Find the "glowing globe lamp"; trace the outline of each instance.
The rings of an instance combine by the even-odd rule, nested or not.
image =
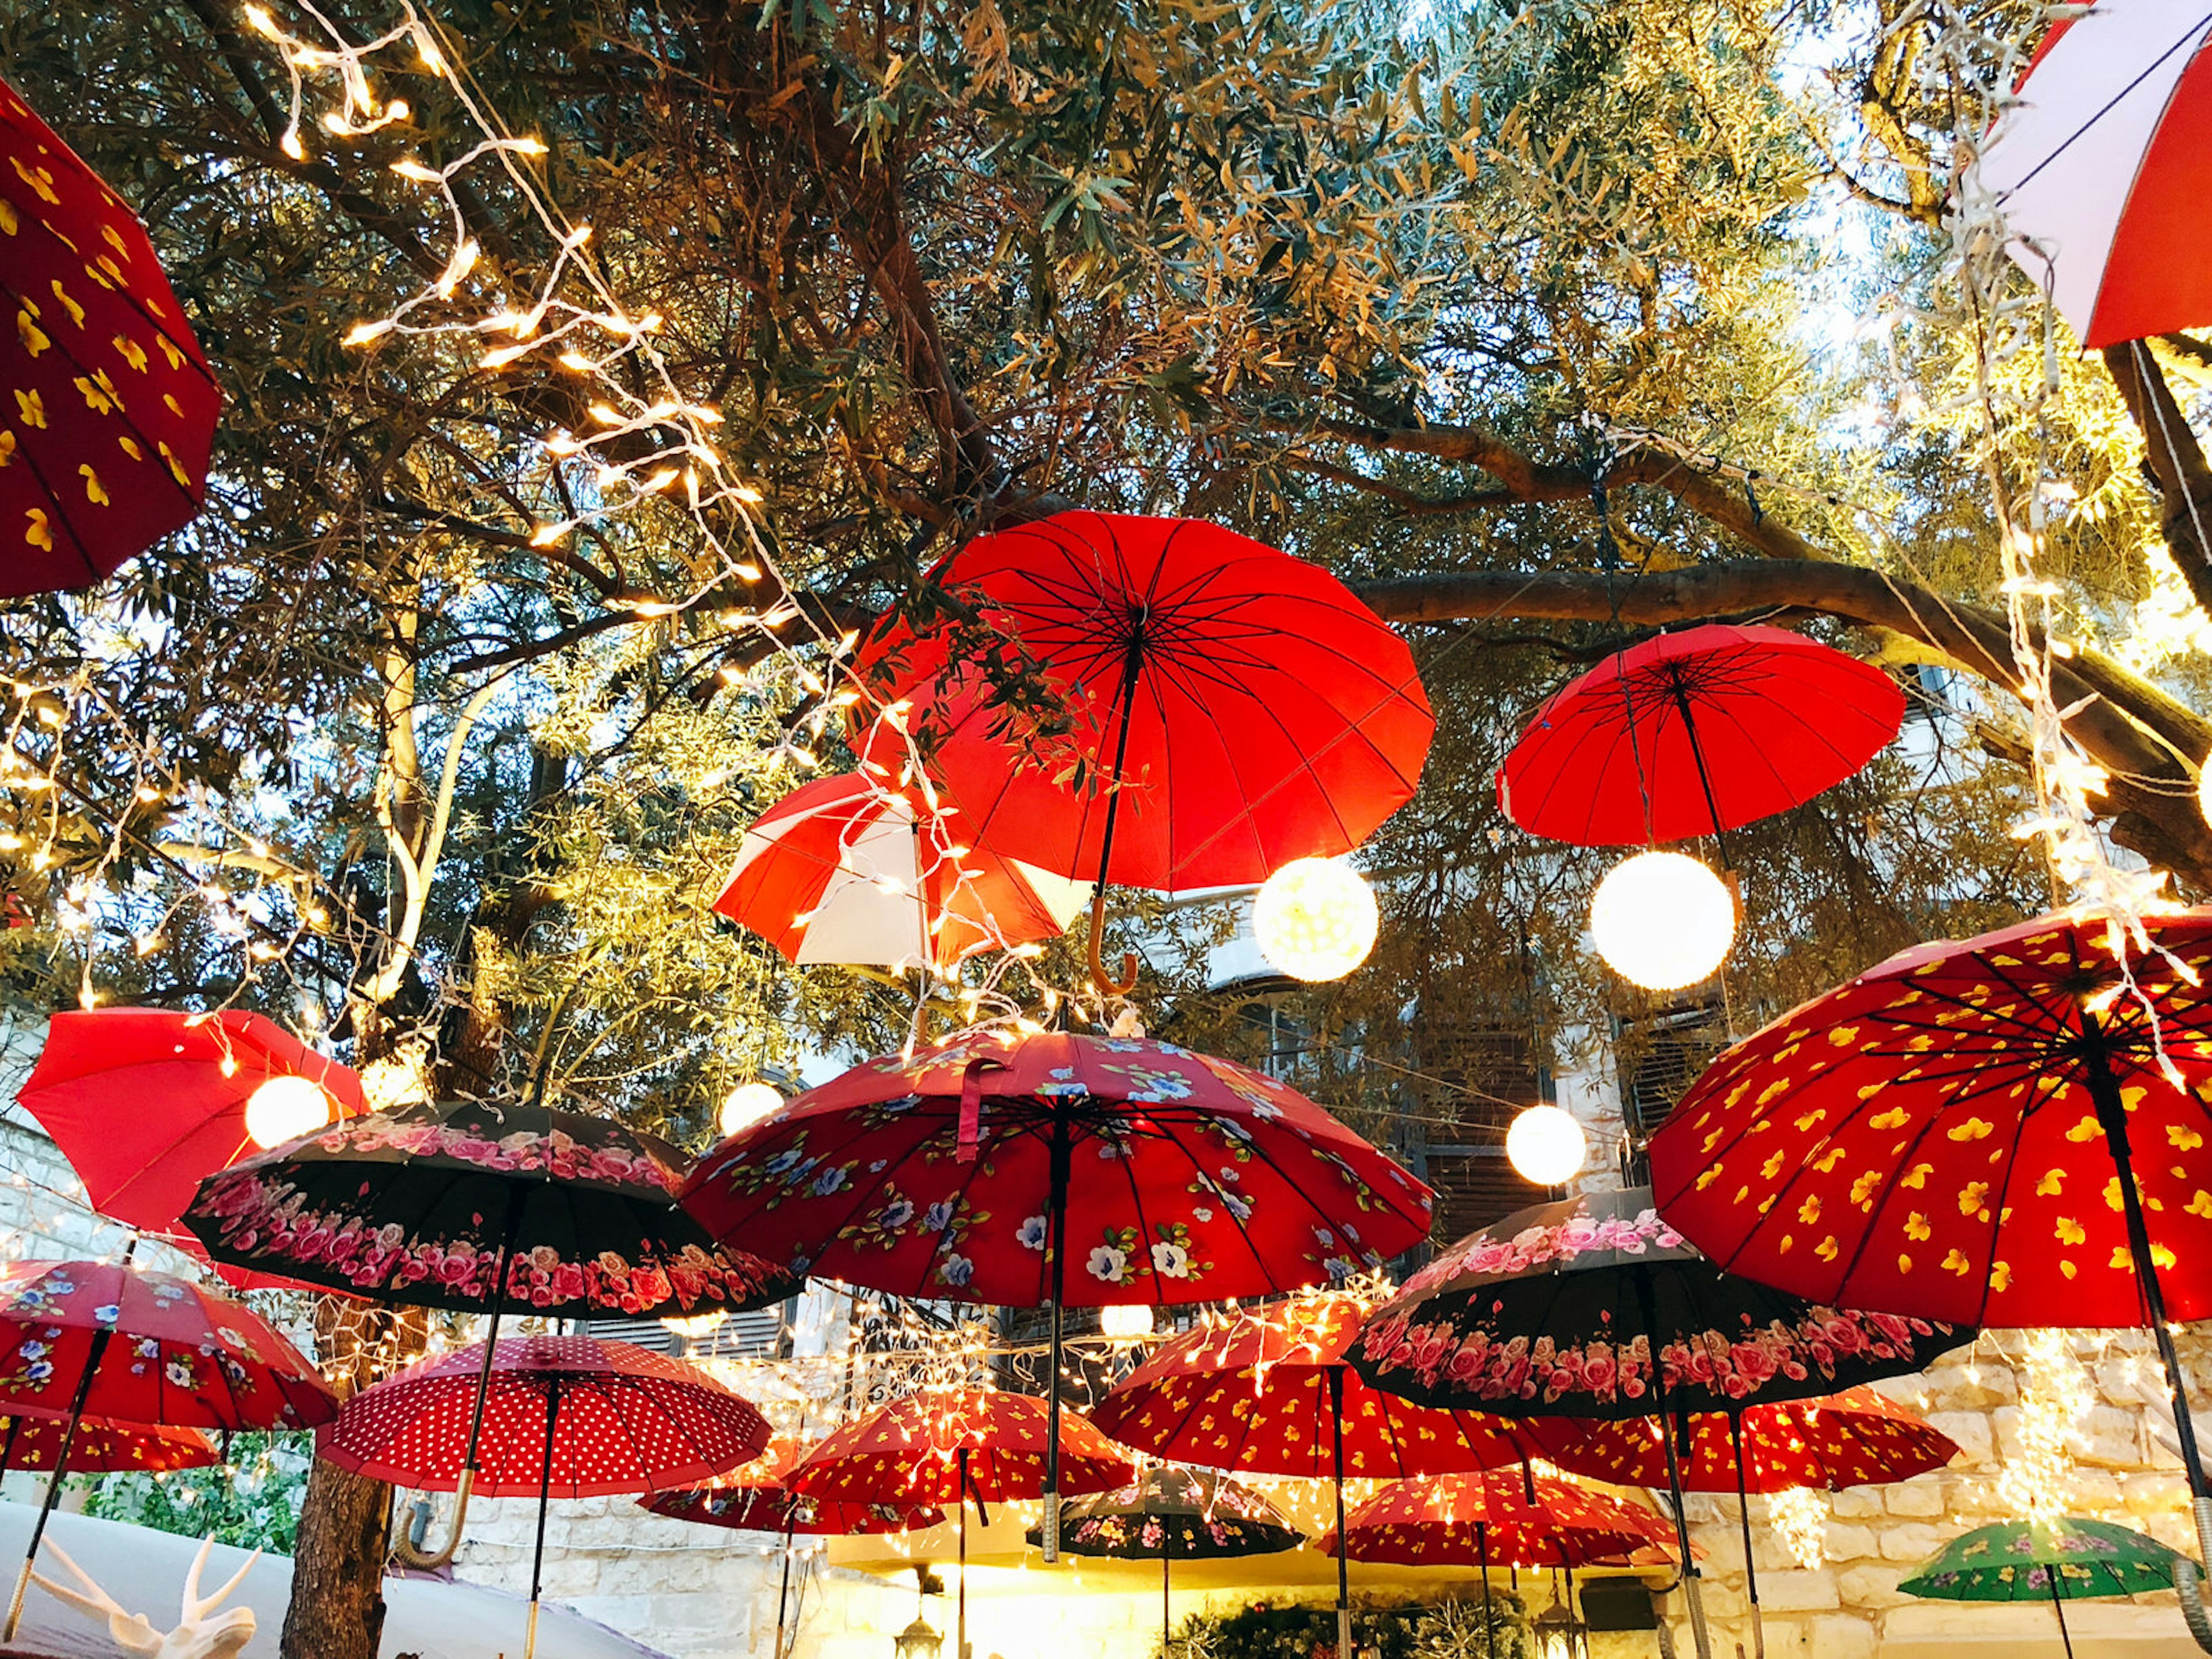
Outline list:
[[[1149,1304],[1108,1304],[1100,1309],[1101,1334],[1111,1340],[1138,1340],[1152,1335],[1154,1327],[1153,1311]]]
[[[774,1113],[784,1104],[784,1097],[774,1085],[758,1079],[737,1085],[725,1097],[718,1115],[718,1127],[723,1135],[731,1135]]]
[[[1340,978],[1360,965],[1373,947],[1380,922],[1376,902],[1364,879],[1347,864],[1338,859],[1306,858],[1291,860],[1275,872],[1260,889],[1254,904],[1253,933],[1264,957],[1278,970],[1303,981],[1321,981]]]
[[[1582,1169],[1587,1156],[1587,1139],[1582,1127],[1569,1113],[1553,1104],[1538,1104],[1522,1110],[1509,1126],[1506,1140],[1507,1157],[1514,1170],[1532,1184],[1548,1188],[1561,1186]]]
[[[1648,851],[1630,858],[1607,874],[1593,896],[1589,922],[1600,956],[1621,976],[1646,989],[1663,991],[1684,988],[1706,979],[1722,964],[1733,941],[1736,922],[1735,897],[1721,878],[1696,860],[1674,852]]]
[[[256,1088],[246,1102],[244,1121],[247,1135],[257,1146],[265,1149],[281,1146],[320,1129],[331,1121],[331,1101],[320,1086],[306,1077],[288,1074],[271,1077]]]

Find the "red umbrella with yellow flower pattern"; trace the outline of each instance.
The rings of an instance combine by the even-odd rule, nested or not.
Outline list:
[[[58,137],[10,87],[0,86],[0,294],[13,308],[12,326],[0,331],[0,596],[88,586],[198,514],[222,395],[143,227],[123,200]]]
[[[67,1442],[67,1474],[121,1472],[163,1473],[214,1466],[223,1461],[204,1430],[135,1424],[110,1419],[88,1417],[79,1421],[74,1437],[69,1435],[67,1417],[17,1413],[0,1413],[0,1472],[52,1470]]]
[[[2212,999],[2202,984],[2212,960],[2212,909],[2148,917],[2139,933],[2081,914],[2059,914],[1973,939],[1915,946],[1781,1018],[1717,1060],[1686,1095],[1650,1148],[1656,1197],[1666,1220],[1726,1269],[1816,1300],[1936,1320],[1999,1326],[2151,1326],[2165,1359],[2192,1496],[2207,1493],[2167,1322],[2212,1316],[2212,1180],[2202,1151],[2212,1132]]]
[[[1478,1413],[1424,1407],[1372,1388],[1351,1368],[1347,1354],[1364,1320],[1364,1305],[1349,1295],[1327,1294],[1297,1298],[1197,1328],[1164,1344],[1101,1402],[1092,1419],[1109,1437],[1152,1455],[1234,1471],[1333,1479],[1339,1528],[1345,1527],[1344,1480],[1483,1469],[1520,1462],[1528,1448],[1504,1420]],[[1349,1652],[1348,1568],[1339,1559],[1340,1649]]]

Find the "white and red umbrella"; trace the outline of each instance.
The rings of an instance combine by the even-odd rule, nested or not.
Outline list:
[[[2212,222],[2203,211],[2212,181],[2212,14],[2200,0],[2100,0],[2086,14],[2056,23],[2042,42],[2019,89],[2022,105],[2007,117],[1982,158],[1982,182],[1995,192],[2014,235],[2013,255],[2039,283],[2049,278],[2057,305],[2086,348],[2094,348],[2212,322]]]
[[[949,965],[976,951],[1057,935],[1089,898],[1089,887],[975,846],[955,815],[933,816],[903,794],[852,773],[812,780],[769,807],[748,833],[715,910],[763,936],[795,964]]]

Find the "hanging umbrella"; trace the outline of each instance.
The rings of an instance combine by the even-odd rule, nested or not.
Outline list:
[[[1301,1536],[1262,1497],[1214,1472],[1169,1465],[1152,1466],[1131,1487],[1077,1500],[1064,1516],[1064,1546],[1072,1553],[1108,1559],[1159,1560],[1162,1568],[1163,1659],[1172,1654],[1171,1569],[1173,1561],[1239,1558],[1280,1553],[1297,1547]],[[1027,1537],[1033,1546],[1042,1543],[1042,1528],[1031,1528]]]
[[[2100,0],[2091,11],[2052,25],[2018,91],[2019,106],[2004,118],[1980,157],[1980,181],[1994,196],[2011,233],[2006,249],[2039,289],[2045,284],[2084,347],[2093,349],[2212,323],[2212,277],[2208,276],[2201,207],[2212,177],[2202,133],[2212,96],[2212,62],[2205,50],[2212,20],[2194,0]]]
[[[0,334],[0,379],[15,394],[0,429],[0,532],[10,551],[0,571],[0,596],[86,586],[198,515],[222,396],[143,228],[125,204],[5,83],[0,83],[0,290],[13,305],[13,326]]]
[[[72,1441],[87,1416],[140,1423],[227,1430],[313,1426],[336,1414],[337,1399],[309,1362],[248,1308],[167,1274],[134,1269],[127,1255],[121,1262],[26,1261],[0,1266],[0,1408],[63,1417],[66,1425],[0,1639],[13,1640],[43,1534],[74,1455]]]
[[[1083,1416],[1027,1395],[993,1389],[929,1388],[896,1400],[830,1434],[790,1474],[787,1485],[805,1496],[843,1501],[957,1507],[958,1513],[958,1643],[955,1653],[965,1653],[966,1507],[1063,1491],[1073,1494],[1111,1490],[1127,1485],[1135,1474],[1134,1465]],[[1048,1539],[1054,1517],[1048,1508]]]
[[[1413,793],[1433,732],[1433,718],[1407,647],[1381,619],[1326,570],[1204,521],[1071,512],[973,540],[935,573],[945,589],[973,599],[985,623],[1010,637],[1065,697],[1073,727],[1070,756],[1032,755],[1012,741],[977,669],[945,633],[919,637],[896,623],[864,647],[857,666],[890,698],[915,703],[922,713],[878,722],[860,744],[866,759],[896,777],[909,758],[904,730],[918,729],[940,738],[927,763],[985,846],[1073,879],[1094,879],[1093,963],[1107,883],[1174,890],[1262,880],[1291,859],[1350,852]],[[1062,762],[1080,769],[1077,780],[1063,781]]]
[[[1897,684],[1881,671],[1790,631],[1772,627],[1710,624],[1657,636],[1609,658],[1556,693],[1539,708],[1496,774],[1502,810],[1525,830],[1547,838],[1583,845],[1647,845],[1717,834],[1799,805],[1857,772],[1899,733],[1905,702]]]
[[[783,1541],[776,1635],[770,1659],[782,1659],[793,1537],[799,1534],[839,1536],[894,1533],[932,1528],[944,1522],[943,1511],[933,1507],[815,1499],[791,1491],[783,1482],[808,1450],[793,1438],[779,1437],[757,1460],[707,1485],[657,1493],[640,1499],[642,1508],[666,1517],[735,1529],[781,1534]]]
[[[1675,1419],[1678,1473],[1685,1492],[1734,1492],[1738,1499],[1748,1593],[1759,1652],[1765,1650],[1753,1558],[1748,1494],[1808,1488],[1832,1491],[1852,1486],[1900,1482],[1946,1466],[1960,1450],[1955,1443],[1929,1423],[1869,1387],[1819,1399],[1759,1403],[1725,1411],[1685,1413]],[[1637,1417],[1609,1421],[1560,1418],[1528,1419],[1525,1431],[1547,1460],[1565,1470],[1622,1485],[1659,1486],[1668,1484],[1668,1458],[1657,1419]]]
[[[1827,1394],[1855,1384],[1913,1372],[1972,1334],[1919,1318],[1820,1307],[1724,1272],[1696,1252],[1653,1209],[1648,1189],[1588,1194],[1518,1212],[1449,1249],[1372,1315],[1349,1357],[1374,1386],[1419,1401],[1521,1416],[1627,1417],[1656,1414],[1672,1425],[1685,1413]],[[1710,1650],[1683,1511],[1676,1432],[1662,1437],[1700,1659]]]
[[[788,1297],[798,1282],[745,1250],[714,1244],[674,1202],[688,1160],[669,1143],[593,1116],[532,1104],[480,1101],[412,1105],[363,1116],[246,1160],[204,1182],[185,1218],[218,1263],[267,1271],[370,1299],[489,1315],[489,1340],[479,1349],[489,1366],[506,1310],[651,1317],[706,1308],[737,1310]],[[466,1482],[456,1510],[456,1540],[467,1508]]]
[[[1201,1326],[1162,1344],[1101,1402],[1092,1419],[1111,1438],[1152,1455],[1236,1471],[1331,1480],[1340,1531],[1345,1524],[1344,1480],[1480,1469],[1522,1461],[1527,1447],[1504,1419],[1480,1413],[1426,1407],[1373,1389],[1351,1368],[1346,1356],[1364,1316],[1363,1304],[1346,1294],[1304,1297],[1237,1316],[1218,1326]],[[1349,1659],[1348,1565],[1340,1556],[1337,1603],[1340,1655]]]
[[[333,1116],[351,1117],[365,1109],[359,1079],[349,1067],[317,1053],[264,1016],[235,1009],[204,1015],[150,1008],[103,1008],[56,1013],[37,1063],[15,1097],[55,1141],[85,1186],[88,1201],[101,1213],[144,1232],[176,1234],[198,1182],[255,1150],[246,1129],[246,1106],[256,1090],[274,1077],[305,1077],[325,1091]]]
[[[1064,1307],[1252,1297],[1373,1267],[1426,1237],[1431,1196],[1426,1188],[1288,1085],[1232,1063],[1158,1042],[1047,1032],[1024,1037],[985,1031],[921,1053],[870,1061],[802,1096],[721,1144],[702,1162],[684,1190],[684,1203],[714,1234],[802,1271],[898,1294],[1052,1309],[1052,1376],[1058,1377]],[[1045,1553],[1055,1555],[1058,1483],[1048,1475]]]
[[[1362,1560],[1413,1565],[1476,1565],[1483,1575],[1486,1629],[1494,1656],[1495,1638],[1489,1574],[1494,1561],[1516,1567],[1576,1566],[1601,1561],[1623,1561],[1642,1551],[1664,1550],[1668,1529],[1661,1518],[1620,1501],[1548,1474],[1467,1472],[1399,1480],[1383,1488],[1316,1546],[1340,1559],[1355,1552]]]
[[[2191,1496],[2212,1516],[2169,1323],[2212,1316],[2212,1203],[2197,1151],[2212,1133],[2212,998],[2199,984],[2212,959],[2212,910],[2190,910],[2148,919],[2143,939],[2120,953],[2125,930],[2063,913],[1962,942],[1942,941],[1910,949],[1786,1015],[1724,1054],[1692,1085],[1650,1149],[1655,1184],[1668,1221],[1727,1267],[1805,1296],[1929,1318],[2006,1326],[2047,1324],[2057,1310],[2069,1326],[2151,1326],[2164,1360]]]
[[[533,1336],[459,1349],[425,1361],[356,1395],[318,1438],[318,1455],[356,1474],[418,1490],[460,1491],[465,1483],[487,1497],[535,1496],[538,1510],[525,1659],[534,1654],[549,1499],[666,1490],[696,1485],[759,1455],[769,1441],[768,1424],[750,1404],[685,1362],[627,1343],[578,1336]]]
[[[1935,1557],[1899,1583],[1900,1592],[1925,1598],[1959,1601],[2051,1600],[2069,1659],[2073,1652],[2063,1608],[2066,1601],[2131,1595],[2173,1587],[2179,1553],[2140,1532],[2111,1523],[2078,1517],[2061,1516],[2044,1520],[2005,1522],[1976,1528],[1950,1540]]]
[[[67,1417],[0,1413],[0,1472],[52,1470],[67,1442],[65,1474],[128,1472],[165,1473],[218,1465],[223,1461],[206,1433],[199,1429],[130,1423],[107,1418],[81,1418],[71,1437]]]
[[[713,908],[765,938],[791,963],[948,968],[975,952],[1057,935],[1088,896],[1087,888],[977,846],[954,811],[918,814],[905,795],[850,774],[810,781],[767,809],[747,833],[728,882]]]

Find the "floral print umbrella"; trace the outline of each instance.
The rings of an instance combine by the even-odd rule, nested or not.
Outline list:
[[[2142,1533],[2107,1522],[2071,1516],[2041,1520],[2005,1522],[1976,1528],[1952,1540],[1935,1557],[1899,1583],[1900,1592],[1925,1598],[1956,1601],[2017,1601],[2051,1597],[2069,1658],[2073,1653],[2063,1613],[2064,1601],[2131,1595],[2173,1587],[2179,1553]]]
[[[1633,1417],[1655,1413],[1670,1423],[1682,1413],[1832,1393],[1847,1386],[1916,1371],[1973,1334],[1924,1319],[1824,1308],[1723,1272],[1691,1247],[1654,1209],[1648,1188],[1587,1194],[1521,1211],[1452,1246],[1374,1312],[1351,1352],[1352,1361],[1375,1386],[1423,1401],[1525,1416]],[[1674,1433],[1662,1436],[1679,1522],[1681,1492]],[[1691,1565],[1692,1626],[1702,1656],[1709,1646]],[[1689,1559],[1686,1526],[1677,1545]]]
[[[1346,1356],[1364,1318],[1364,1305],[1348,1294],[1326,1293],[1297,1298],[1196,1328],[1162,1344],[1101,1402],[1093,1419],[1109,1436],[1150,1455],[1231,1470],[1333,1480],[1340,1530],[1345,1522],[1343,1481],[1490,1468],[1521,1461],[1527,1449],[1506,1420],[1481,1413],[1425,1407],[1371,1388],[1351,1367]],[[1340,1648],[1349,1643],[1348,1567],[1339,1561]]]
[[[293,1346],[246,1307],[167,1274],[135,1269],[127,1257],[120,1262],[25,1261],[0,1266],[0,1409],[64,1417],[67,1425],[0,1638],[12,1642],[45,1528],[75,1454],[70,1442],[85,1417],[227,1430],[313,1426],[336,1415],[337,1400],[312,1365]]]
[[[1350,1275],[1425,1238],[1433,1194],[1395,1163],[1288,1085],[1229,1061],[1144,1038],[982,1031],[904,1057],[873,1060],[799,1097],[708,1153],[684,1189],[684,1203],[716,1237],[736,1241],[789,1267],[899,1294],[1052,1308],[1055,1376],[1063,1307],[1259,1296]],[[1047,1479],[1047,1556],[1054,1555],[1057,1482]]]
[[[1064,1547],[1074,1554],[1116,1559],[1160,1560],[1162,1570],[1163,1656],[1171,1653],[1171,1570],[1173,1561],[1244,1557],[1279,1553],[1297,1547],[1301,1535],[1262,1497],[1214,1472],[1163,1463],[1146,1470],[1131,1487],[1077,1500],[1065,1516]],[[1031,1528],[1028,1538],[1032,1546],[1042,1542],[1041,1528]]]

